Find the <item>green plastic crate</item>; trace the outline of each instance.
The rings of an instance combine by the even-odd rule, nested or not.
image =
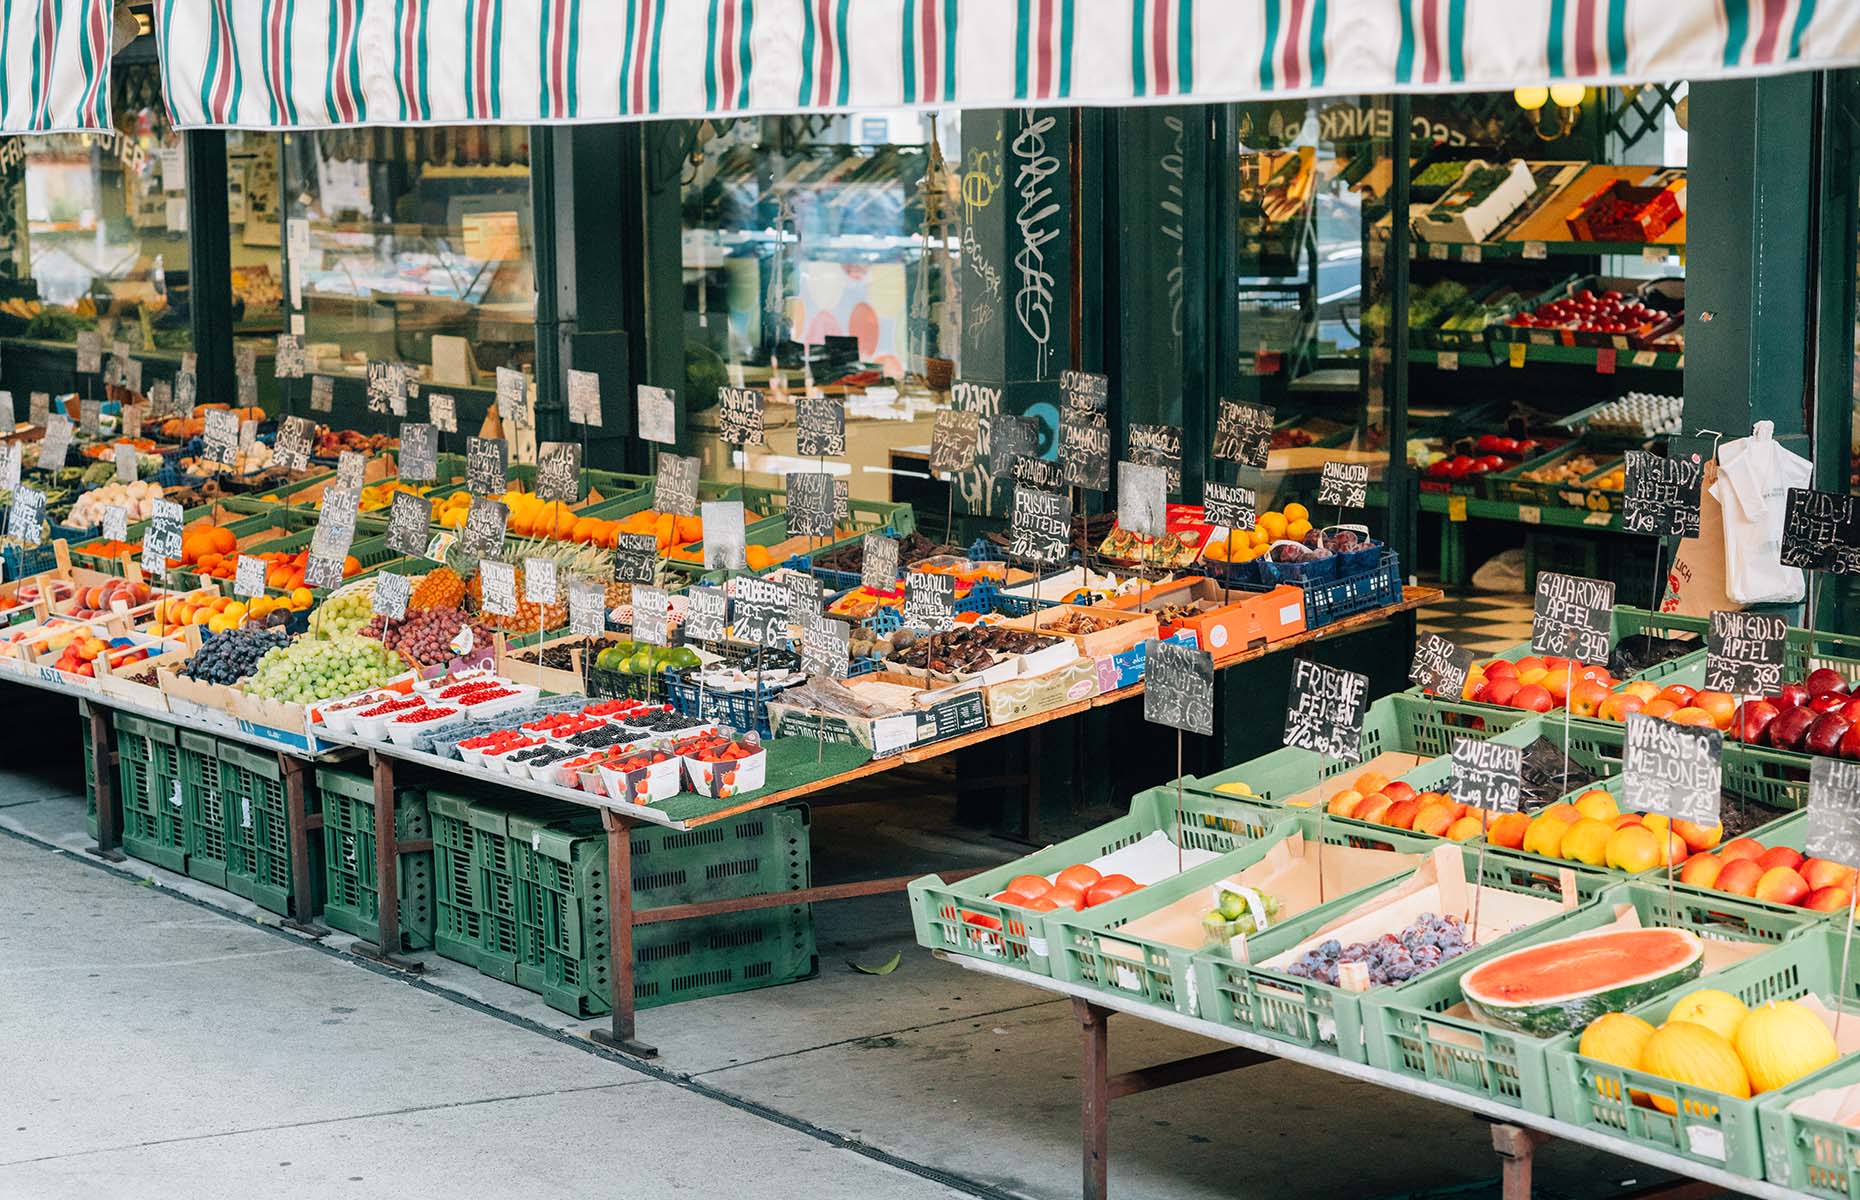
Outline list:
[[[1800,808],[1806,805],[1809,767],[1813,756],[1806,753],[1744,744],[1727,740],[1724,748],[1723,767],[1727,790],[1777,808]],[[1837,671],[1851,686],[1860,685],[1860,636],[1792,628],[1786,630],[1784,680],[1802,681],[1813,669],[1828,668]]]
[[[477,880],[477,862],[480,856],[479,842],[492,838],[503,838],[505,829],[487,829],[471,820],[472,801],[455,793],[433,790],[426,794],[434,844],[434,949],[443,956],[479,968],[484,924],[478,906],[480,891]]]
[[[129,855],[175,871],[184,871],[187,849],[185,809],[181,783],[177,729],[124,712],[113,716],[118,760],[118,800],[122,821],[122,846]]]
[[[1818,1091],[1860,1084],[1860,1055],[1849,1055],[1805,1080],[1763,1095],[1757,1102],[1767,1179],[1808,1195],[1835,1200],[1850,1200],[1860,1193],[1860,1128],[1787,1112],[1788,1106]]]
[[[229,843],[247,840],[247,830],[237,821],[238,804],[228,796],[222,776],[218,740],[186,729],[179,731],[178,743],[187,844],[186,873],[191,877],[219,887],[226,888]],[[236,814],[229,829],[228,812]]]
[[[1231,852],[1117,900],[1079,912],[1057,911],[1045,921],[1053,978],[1198,1017],[1199,1005],[1192,959],[1203,947],[1188,948],[1120,932],[1129,921],[1149,914],[1221,882],[1263,859],[1273,847],[1295,833],[1314,839],[1320,823],[1316,813],[1289,814],[1262,809],[1262,819],[1279,818],[1276,824]],[[1426,855],[1440,842],[1436,838],[1384,829],[1390,850]],[[1349,907],[1380,885],[1379,881],[1331,898],[1322,909]],[[1338,822],[1322,822],[1326,845],[1348,845],[1355,839]],[[1393,875],[1405,874],[1409,868],[1399,868]]]
[[[1363,1006],[1369,1064],[1550,1117],[1554,1114],[1546,1051],[1556,1038],[1540,1038],[1499,1027],[1451,1011],[1462,1004],[1461,971],[1435,972],[1402,988],[1371,991]],[[1670,905],[1666,888],[1644,880],[1615,885],[1577,912],[1534,928],[1506,943],[1513,950],[1599,928],[1615,920],[1618,905],[1632,905],[1643,926],[1678,926],[1708,938],[1780,945],[1804,928],[1801,923],[1753,908],[1731,916],[1734,905],[1712,903],[1676,892]]]
[[[79,718],[88,833],[93,840],[98,837],[98,822],[95,780],[95,765],[92,750],[91,725],[86,707],[81,704]]]
[[[1838,1066],[1838,1062],[1766,1097],[1744,1100],[1579,1056],[1580,1032],[1562,1036],[1546,1049],[1556,1119],[1752,1178],[1764,1178],[1767,1148],[1758,1107],[1766,1099],[1773,1106],[1818,1090]],[[1840,986],[1843,943],[1840,930],[1811,927],[1774,949],[1716,974],[1713,983],[1753,1008],[1769,1000],[1794,999],[1813,992],[1827,1004],[1860,1014],[1860,977],[1849,977],[1844,992]],[[1678,996],[1668,995],[1627,1010],[1657,1026],[1664,1021]],[[1627,1088],[1672,1102],[1678,1110],[1673,1116],[1632,1103]],[[1786,1170],[1782,1153],[1774,1158],[1779,1170]]]
[[[1362,1006],[1365,995],[1235,960],[1223,949],[1200,952],[1195,959],[1199,997],[1205,1019],[1360,1062],[1368,1060]],[[1461,846],[1468,877],[1477,871],[1484,885],[1498,890],[1537,895],[1556,894],[1561,879],[1548,877],[1502,850],[1486,849],[1482,858],[1476,845]],[[1263,962],[1300,943],[1340,913],[1307,913],[1250,941],[1250,958]],[[1611,885],[1609,878],[1572,868],[1568,873],[1577,903],[1592,900]],[[1480,959],[1516,945],[1515,934],[1486,945],[1445,967],[1457,973]],[[1390,889],[1406,878],[1406,874],[1376,885],[1374,891]],[[1386,992],[1416,986],[1422,978]]]
[[[316,781],[323,815],[324,919],[331,926],[373,941],[379,933],[379,891],[376,859],[377,851],[373,779],[330,768],[317,768]],[[431,948],[434,930],[433,851],[402,852],[398,856],[396,871],[401,952]],[[395,833],[397,841],[425,840],[432,836],[425,792],[417,788],[398,788],[395,797]]]
[[[1729,912],[1759,912],[1776,921],[1791,922],[1798,927],[1833,923],[1838,927],[1837,914],[1769,902],[1722,891],[1685,884],[1675,879],[1674,890],[1705,904],[1727,904]],[[1755,829],[1744,835],[1753,838],[1766,847],[1786,846],[1800,852],[1805,849],[1807,813],[1795,812]],[[1656,880],[1664,887],[1664,868],[1645,876],[1650,880]]]
[[[235,743],[220,743],[220,775],[224,799],[227,847],[225,888],[273,912],[307,922],[321,907],[320,844],[313,839],[309,847],[311,913],[297,913],[292,910],[293,884],[290,833],[282,767],[275,753],[260,752]]]

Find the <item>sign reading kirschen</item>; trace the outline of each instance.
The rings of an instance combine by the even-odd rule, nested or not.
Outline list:
[[[1811,759],[1804,849],[1808,857],[1844,864],[1860,862],[1860,763],[1816,755]]]
[[[1621,503],[1622,529],[1627,532],[1659,536],[1697,537],[1700,531],[1700,509],[1703,466],[1698,454],[1680,458],[1669,458],[1638,450],[1628,450],[1624,456],[1624,488]]]
[[[900,554],[899,541],[880,532],[870,532],[864,535],[862,546],[862,585],[873,590],[884,591],[893,589],[896,585]]]
[[[373,613],[389,621],[404,620],[412,589],[412,577],[391,572],[383,572],[377,576],[372,593],[371,604]]]
[[[1455,741],[1451,754],[1452,761],[1451,788],[1448,793],[1457,801],[1491,812],[1515,812],[1520,808],[1522,797],[1521,775],[1523,748],[1475,738],[1462,737]]]
[[[1236,531],[1251,531],[1257,525],[1257,495],[1255,489],[1237,485],[1229,485],[1208,481],[1203,484],[1203,499],[1204,517],[1208,524]]]
[[[1417,640],[1409,674],[1410,680],[1432,694],[1451,700],[1461,700],[1475,656],[1472,652],[1437,634],[1429,632],[1421,635]]]
[[[602,426],[602,413],[599,375],[595,372],[573,369],[567,371],[567,385],[569,418],[571,422],[597,428]]]
[[[1347,463],[1328,461],[1323,464],[1317,503],[1325,505],[1332,505],[1342,508],[1362,508],[1366,505],[1369,471],[1367,463]]]
[[[1343,761],[1361,762],[1361,744],[1364,716],[1366,711],[1368,679],[1365,675],[1303,659],[1294,660],[1283,738],[1284,744]]]
[[[703,546],[706,569],[746,570],[746,547],[743,506],[741,501],[702,502],[701,515],[704,531]]]
[[[672,389],[650,385],[639,385],[636,392],[639,435],[642,440],[662,445],[671,445],[676,443],[676,392]]]
[[[945,574],[913,571],[907,575],[902,622],[904,626],[934,633],[950,628],[955,624],[955,611],[954,576]]]
[[[1652,813],[1709,827],[1718,824],[1722,783],[1722,732],[1716,729],[1677,725],[1660,718],[1630,712],[1626,720],[1621,807],[1625,810]]]
[[[1572,657],[1588,664],[1606,664],[1611,650],[1610,637],[1615,591],[1615,583],[1549,572],[1539,572],[1534,601],[1531,648],[1533,653]]]
[[[719,641],[725,637],[729,616],[729,598],[722,588],[713,586],[694,586],[687,593],[688,605],[685,623],[685,631],[688,641]]]
[[[1207,736],[1213,733],[1214,670],[1212,656],[1208,651],[1171,640],[1149,639],[1146,644],[1146,657],[1143,675],[1145,691],[1143,715],[1146,721]]]
[[[650,534],[618,534],[613,555],[612,579],[617,582],[637,584],[651,584],[656,580],[658,545],[656,537]]]
[[[1787,622],[1783,616],[1739,611],[1712,611],[1707,638],[1705,688],[1738,696],[1755,696],[1775,693],[1781,688],[1785,659]]]
[[[1127,461],[1120,463],[1118,470],[1118,526],[1128,532],[1149,538],[1161,538],[1167,534],[1167,468]]]

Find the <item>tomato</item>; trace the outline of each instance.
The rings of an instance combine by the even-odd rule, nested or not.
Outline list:
[[[1009,881],[1004,890],[1004,894],[1012,894],[1028,899],[1043,895],[1054,886],[1041,876],[1028,874],[1023,874]]]
[[[1048,912],[1053,911],[1059,907],[1057,903],[1050,898],[1050,894],[1036,897],[1025,902],[1021,907],[1034,912]]]
[[[1057,885],[1075,884],[1081,892],[1099,882],[1101,876],[1097,870],[1087,865],[1076,864],[1061,871],[1056,878]]]
[[[1076,884],[1062,882],[1051,889],[1040,898],[1049,900],[1056,906],[1063,906],[1078,911],[1082,910],[1085,906],[1084,888]]]
[[[1140,889],[1140,885],[1126,875],[1114,874],[1103,878],[1086,891],[1086,906],[1095,906],[1125,895]]]

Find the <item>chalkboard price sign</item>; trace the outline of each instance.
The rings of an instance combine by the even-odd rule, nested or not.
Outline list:
[[[617,536],[613,560],[613,579],[617,582],[637,584],[651,584],[656,580],[658,544],[655,536],[649,534],[621,534]]]
[[[666,646],[669,642],[669,595],[664,589],[653,587],[636,587],[632,593],[633,636],[636,641],[655,646]]]
[[[1722,732],[1714,728],[1683,726],[1640,713],[1630,713],[1626,718],[1621,804],[1622,810],[1652,813],[1709,827],[1719,823],[1722,776]]]
[[[503,495],[507,489],[508,446],[504,440],[467,437],[466,465],[467,488],[473,495],[482,496]]]
[[[1143,677],[1144,689],[1144,717],[1146,721],[1207,736],[1213,734],[1214,669],[1212,655],[1207,651],[1170,640],[1149,639],[1146,644],[1146,657]]]
[[[569,620],[571,635],[583,637],[599,637],[604,634],[606,626],[605,588],[598,583],[584,580],[570,580],[568,594]]]
[[[1474,658],[1472,651],[1460,647],[1450,640],[1430,632],[1422,634],[1417,640],[1409,675],[1411,681],[1436,696],[1456,701],[1462,698]]]
[[[412,577],[391,572],[384,572],[377,576],[371,597],[372,613],[388,621],[396,621],[405,619],[412,588]]]
[[[1362,757],[1362,733],[1367,700],[1368,676],[1304,659],[1294,660],[1283,738],[1285,744],[1341,761],[1360,762]]]
[[[793,472],[786,476],[786,529],[789,537],[825,538],[832,536],[834,499],[832,475],[818,473]]]
[[[929,469],[932,474],[940,476],[957,474],[971,469],[976,464],[980,435],[980,418],[978,413],[951,409],[937,412],[933,424]]]
[[[278,334],[276,341],[276,347],[274,355],[274,377],[278,379],[290,379],[301,378],[305,373],[305,352],[301,337],[291,334]]]
[[[1009,556],[1018,561],[1044,565],[1062,562],[1069,556],[1071,545],[1071,503],[1067,493],[1016,485],[1014,492],[1010,524]]]
[[[571,442],[543,442],[540,449],[536,478],[536,493],[543,501],[573,505],[579,503],[581,498],[581,445]]]
[[[1703,466],[1698,454],[1680,458],[1670,458],[1630,449],[1624,456],[1624,489],[1621,504],[1622,529],[1627,532],[1658,536],[1697,537],[1700,531],[1700,507]]]
[[[820,613],[823,608],[823,594],[821,582],[811,575],[792,573],[783,578],[782,584],[788,596],[788,619],[791,624],[801,624],[807,615]]]
[[[140,360],[130,359],[125,363],[123,373],[123,386],[132,393],[141,394],[143,390],[143,365]]]
[[[204,456],[208,461],[231,468],[235,463],[238,450],[239,430],[239,417],[230,410],[213,409],[204,414]]]
[[[567,371],[567,391],[569,418],[571,422],[593,428],[601,428],[603,419],[599,375],[595,372],[573,369]],[[644,432],[644,424],[642,419],[642,437]]]
[[[306,417],[287,416],[281,419],[278,433],[273,446],[274,456],[280,465],[290,470],[303,470],[307,467],[315,435],[315,424]],[[405,462],[403,450],[403,476]]]
[[[1038,457],[1040,453],[1040,425],[1037,419],[1004,414],[997,414],[983,418],[983,428],[987,443],[985,472],[991,480],[1010,477],[1016,461],[1023,457]]]
[[[390,504],[385,545],[393,552],[412,557],[424,557],[430,529],[432,502],[426,497],[409,492],[398,491],[393,494]]]
[[[41,440],[38,461],[39,469],[56,470],[66,465],[66,459],[73,431],[71,423],[67,417],[53,414],[48,416],[45,425],[46,431]]]
[[[242,382],[248,379],[256,382],[256,368],[257,344],[252,341],[239,341],[234,345],[236,377]]]
[[[14,400],[11,392],[0,390],[0,433],[11,434],[17,427]]]
[[[1522,798],[1521,776],[1523,748],[1475,738],[1456,739],[1451,752],[1452,765],[1450,795],[1456,801],[1491,812],[1514,812],[1520,809]]]
[[[1129,462],[1165,468],[1168,491],[1180,489],[1182,466],[1182,428],[1174,425],[1133,423],[1127,427],[1127,449],[1126,458]]]
[[[29,395],[29,413],[28,420],[30,424],[42,427],[47,425],[50,412],[50,395],[46,392],[35,391]]]
[[[496,405],[501,422],[513,429],[528,428],[529,420],[527,401],[527,384],[523,371],[499,366],[496,370],[495,391]]]
[[[545,607],[556,604],[558,599],[558,573],[556,561],[548,558],[526,557],[523,563],[523,595],[527,602]]]
[[[797,415],[797,455],[804,457],[840,457],[846,453],[845,421],[845,405],[842,397],[804,394],[796,399]]]
[[[759,647],[780,646],[788,637],[787,617],[789,601],[786,590],[771,582],[760,579],[739,580],[735,603],[736,621],[735,640]]]
[[[1062,414],[1059,435],[1059,457],[1063,467],[1063,485],[1104,492],[1109,486],[1110,458],[1111,448],[1108,422],[1104,413],[1069,409]]]
[[[708,501],[701,504],[701,516],[704,531],[703,546],[706,569],[746,570],[746,547],[743,504],[739,501]]]
[[[76,371],[80,374],[101,375],[102,363],[102,339],[100,334],[92,330],[78,332],[76,340]]]
[[[1550,572],[1539,572],[1534,601],[1531,646],[1533,653],[1572,657],[1588,664],[1606,664],[1611,650],[1610,637],[1615,588],[1614,581],[1602,581]]]
[[[139,463],[139,453],[131,443],[119,442],[112,447],[117,482],[129,483],[136,481]]]
[[[1807,856],[1843,864],[1860,863],[1860,763],[1818,756],[1811,759],[1804,849]]]
[[[1012,470],[1012,479],[1018,484],[1049,490],[1062,490],[1068,486],[1063,465],[1055,460],[1023,456],[1015,461]]]
[[[886,591],[895,587],[898,576],[900,549],[898,540],[879,532],[871,532],[864,535],[862,546],[862,563],[861,578],[863,586],[878,591]]]
[[[101,534],[104,539],[110,541],[123,542],[127,540],[127,510],[120,505],[109,505],[104,508],[101,523]]]
[[[662,445],[672,445],[677,441],[676,392],[672,389],[649,385],[640,385],[636,390],[640,439]]]
[[[7,536],[27,546],[36,546],[42,543],[46,506],[46,496],[41,490],[27,486],[20,486],[14,490],[10,509],[8,513]]]
[[[1262,470],[1267,469],[1272,435],[1276,421],[1276,410],[1270,406],[1222,399],[1219,403],[1214,441],[1212,451],[1215,458],[1245,467]]]
[[[480,560],[480,576],[483,610],[496,615],[510,617],[516,614],[518,605],[514,564],[487,558]]]
[[[341,489],[359,491],[363,485],[366,468],[366,457],[358,451],[344,450],[339,453],[338,457],[336,487]]]
[[[110,384],[121,386],[126,381],[127,365],[130,360],[130,347],[128,342],[123,340],[114,340],[111,345],[111,359],[106,379]]]
[[[1160,538],[1167,534],[1167,469],[1161,466],[1128,461],[1120,463],[1118,473],[1118,524],[1120,528],[1140,536]]]
[[[456,400],[452,395],[443,393],[429,393],[427,397],[429,410],[429,420],[440,432],[457,433]]]
[[[805,615],[802,621],[802,670],[809,675],[840,679],[846,678],[850,667],[850,624],[846,621],[828,617],[816,611]]]
[[[684,456],[661,451],[658,458],[654,490],[654,507],[657,511],[683,516],[693,515],[697,510],[701,459],[697,456]]]
[[[1782,685],[1786,650],[1786,619],[1780,615],[1735,611],[1712,611],[1707,637],[1705,689],[1725,692],[1735,696],[1756,696],[1776,693]]]
[[[413,482],[434,482],[437,476],[438,432],[433,424],[422,422],[402,422],[400,429],[400,448],[398,462],[399,478]]]
[[[167,561],[181,557],[183,515],[180,504],[164,500],[154,502],[150,522],[143,529],[141,567],[145,573],[166,576],[168,572]]]
[[[1061,372],[1060,383],[1064,411],[1087,413],[1106,413],[1108,405],[1108,375],[1066,370]]]
[[[465,524],[461,532],[459,543],[462,550],[469,555],[482,558],[502,552],[508,517],[508,508],[503,502],[480,496],[474,496],[469,507]]]
[[[1204,519],[1211,525],[1237,531],[1251,531],[1257,524],[1257,495],[1254,489],[1236,485],[1229,485],[1208,481],[1203,486]]]
[[[1860,574],[1860,496],[1827,492],[1813,489],[1789,488],[1788,492],[1780,556],[1781,565],[1841,574]]]
[[[934,633],[950,628],[955,624],[955,608],[954,577],[946,574],[913,571],[907,574],[902,623],[905,627]]]
[[[343,560],[339,557],[326,557],[313,553],[308,556],[304,576],[306,586],[319,590],[334,588],[341,585],[343,578]]]
[[[1317,502],[1323,505],[1360,509],[1366,505],[1369,476],[1369,464],[1328,461],[1323,464]]]
[[[366,406],[368,412],[380,415],[392,415],[396,390],[401,386],[393,364],[382,361],[370,361],[366,368]]]
[[[102,401],[86,399],[79,402],[80,424],[80,433],[88,440],[94,440],[100,437],[100,425]]]
[[[314,530],[310,549],[312,554],[340,559],[347,555],[352,543],[359,503],[359,489],[346,489],[339,486],[332,486],[326,490],[319,504],[318,520]]]
[[[198,378],[196,373],[183,367],[175,376],[174,387],[174,406],[176,412],[190,412],[197,401]]]
[[[149,386],[146,419],[158,419],[174,413],[176,409],[173,400],[173,391],[171,383],[166,380],[156,380]]]
[[[719,641],[725,637],[729,619],[729,597],[721,588],[712,586],[695,586],[687,592],[688,605],[685,624],[685,630],[688,640],[704,642]]]
[[[718,389],[719,403],[718,416],[720,437],[728,445],[743,447],[763,444],[765,439],[764,418],[764,397],[759,390],[726,386]]]
[[[312,412],[329,413],[333,410],[333,380],[330,376],[314,375],[311,382],[310,408]],[[177,377],[176,392],[177,406],[183,401],[181,382],[183,377]]]
[[[0,448],[0,492],[10,492],[18,487],[21,479],[22,463],[22,444],[15,442]]]

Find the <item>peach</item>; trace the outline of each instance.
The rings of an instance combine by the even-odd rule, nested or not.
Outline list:
[[[1417,794],[1414,788],[1406,782],[1396,780],[1388,783],[1380,789],[1383,795],[1387,796],[1392,802],[1397,801],[1417,798]]]
[[[1755,859],[1766,851],[1762,844],[1748,837],[1740,837],[1725,843],[1720,852],[1720,856],[1728,860],[1742,858]]]
[[[1411,829],[1420,807],[1415,801],[1410,800],[1392,803],[1385,813],[1382,823],[1401,829]]]
[[[1439,836],[1444,836],[1452,824],[1454,819],[1451,806],[1437,803],[1420,808],[1413,819],[1412,829],[1416,832]]]
[[[1485,828],[1478,817],[1464,816],[1450,823],[1445,835],[1452,841],[1466,841],[1479,837]]]
[[[1728,731],[1734,718],[1737,706],[1736,697],[1722,691],[1702,691],[1693,698],[1693,705],[1709,713],[1716,728]]]
[[[1351,818],[1359,805],[1369,797],[1353,789],[1347,788],[1332,795],[1326,805],[1326,810],[1332,815]]]
[[[1624,828],[1630,826],[1638,826],[1644,828],[1640,814],[1632,813],[1618,815],[1612,822],[1616,829]]]
[[[1725,862],[1712,854],[1701,853],[1693,856],[1685,863],[1678,876],[1679,880],[1687,884],[1703,888],[1711,888],[1716,884]]]
[[[1766,870],[1759,879],[1753,894],[1756,899],[1769,902],[1790,905],[1798,905],[1808,896],[1810,889],[1800,875],[1790,867],[1778,866]]]
[[[1571,678],[1569,668],[1565,666],[1551,669],[1540,682],[1560,705],[1569,695],[1571,688]]]
[[[1518,812],[1510,812],[1497,816],[1490,824],[1487,834],[1487,840],[1491,845],[1514,849],[1522,848],[1524,836],[1530,822],[1528,817]]]
[[[1639,698],[1644,704],[1651,702],[1661,694],[1658,686],[1648,681],[1638,680],[1625,683],[1620,690],[1621,694],[1629,695]]]
[[[1719,890],[1746,896],[1754,896],[1758,884],[1766,872],[1752,859],[1740,857],[1726,861],[1718,874],[1715,885]]]
[[[1798,871],[1813,890],[1832,888],[1852,889],[1855,879],[1855,869],[1828,860],[1806,859]]]
[[[1778,867],[1787,868],[1794,871],[1803,864],[1804,857],[1801,853],[1787,846],[1774,846],[1763,851],[1756,859],[1757,863],[1767,871]]]
[[[1572,804],[1559,802],[1546,807],[1537,814],[1540,817],[1552,817],[1568,824],[1582,818],[1582,813]]]
[[[1361,773],[1351,782],[1351,786],[1363,795],[1367,795],[1373,792],[1384,792],[1390,780],[1384,775],[1378,772],[1366,771]]]
[[[1852,893],[1847,887],[1831,886],[1813,890],[1801,902],[1803,907],[1819,911],[1841,911],[1852,907]]]
[[[1489,679],[1510,678],[1515,679],[1518,673],[1518,665],[1503,659],[1496,659],[1486,664],[1482,670],[1484,675]]]
[[[1366,797],[1357,806],[1351,816],[1357,820],[1375,823],[1386,823],[1386,815],[1393,803],[1384,793],[1370,797]]]
[[[1679,710],[1679,706],[1668,699],[1662,698],[1656,698],[1647,702],[1640,711],[1647,716],[1664,719],[1671,716]]]
[[[1628,714],[1639,711],[1643,708],[1645,701],[1636,695],[1615,693],[1603,700],[1595,715],[1604,720],[1623,722]]]

